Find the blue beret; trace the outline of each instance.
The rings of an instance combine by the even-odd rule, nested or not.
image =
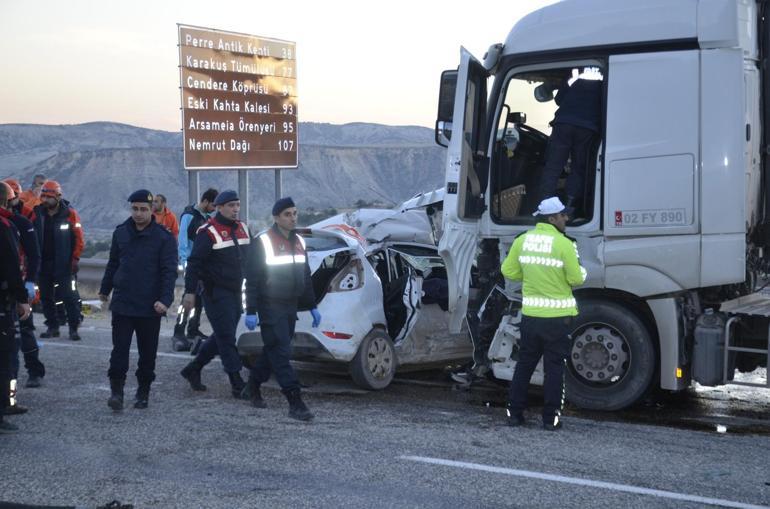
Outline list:
[[[214,201],[214,206],[223,205],[229,202],[239,200],[237,192],[233,190],[225,190],[218,194]]]
[[[291,197],[283,197],[276,201],[272,209],[272,216],[278,216],[284,210],[291,207],[296,207]]]
[[[147,203],[151,204],[153,200],[153,194],[149,191],[145,189],[141,189],[134,192],[129,196],[127,202],[134,203],[138,202],[143,203]]]

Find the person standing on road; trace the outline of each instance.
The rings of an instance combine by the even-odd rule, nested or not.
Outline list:
[[[10,387],[12,358],[15,348],[15,319],[26,320],[31,312],[21,270],[21,261],[18,249],[15,228],[11,222],[4,216],[0,215],[0,277],[0,387]],[[4,420],[5,411],[10,402],[9,393],[3,389],[0,393],[0,432],[9,432],[17,430],[16,426]],[[9,186],[0,185],[0,208],[4,209],[8,206]]]
[[[565,235],[566,225],[572,210],[564,206],[558,198],[552,197],[542,201],[534,215],[539,216],[539,220],[535,228],[517,237],[501,267],[502,275],[513,281],[522,281],[523,304],[520,331],[519,357],[510,387],[508,415],[508,425],[519,426],[525,423],[523,412],[527,405],[527,390],[532,374],[542,356],[545,375],[544,386],[543,427],[549,431],[561,428],[560,418],[564,392],[564,365],[571,346],[570,332],[574,317],[578,314],[577,304],[572,292],[572,287],[579,286],[585,281],[587,271],[580,265],[576,241]]]
[[[41,204],[35,207],[33,221],[41,250],[41,268],[38,281],[47,328],[40,336],[44,338],[59,337],[59,327],[63,319],[57,308],[57,302],[63,302],[66,313],[66,319],[69,324],[69,338],[74,341],[80,340],[78,329],[81,320],[80,303],[76,276],[79,266],[79,259],[84,247],[84,238],[79,216],[67,200],[62,199],[62,188],[56,181],[48,180],[41,187]]]
[[[185,208],[181,216],[180,230],[181,234],[178,239],[178,253],[180,268],[185,269],[193,247],[193,242],[199,228],[204,224],[215,209],[214,202],[218,194],[217,189],[209,188],[202,195],[200,201],[197,205],[190,205]],[[176,351],[191,351],[191,355],[196,355],[202,343],[208,337],[199,330],[202,307],[201,291],[197,291],[194,308],[189,311],[184,309],[183,305],[179,305],[177,322],[174,329],[172,344],[172,349]],[[190,340],[196,340],[196,345],[192,346]],[[187,327],[187,331],[185,335],[185,327]]]
[[[201,382],[201,371],[218,353],[229,379],[233,397],[241,399],[245,384],[240,374],[242,363],[236,347],[236,330],[243,309],[242,294],[243,283],[252,253],[251,238],[246,224],[238,220],[240,201],[236,191],[228,190],[218,194],[214,202],[217,214],[198,230],[189,259],[185,276],[185,293],[183,299],[184,309],[193,309],[201,282],[203,306],[213,329],[211,336],[205,340],[195,358],[180,372],[195,391],[205,391],[206,387]]]
[[[289,417],[309,422],[314,417],[301,398],[300,383],[290,363],[291,343],[294,333],[298,310],[309,309],[313,317],[312,327],[318,327],[322,317],[316,308],[310,269],[307,259],[304,240],[295,230],[297,222],[297,209],[290,196],[277,200],[272,209],[274,225],[257,236],[254,242],[253,278],[248,278],[246,284],[247,306],[246,327],[252,331],[259,323],[263,345],[263,352],[250,372],[248,392],[253,406],[260,408],[266,407],[259,387],[274,374],[289,404]]]
[[[133,407],[142,409],[147,408],[151,384],[155,378],[154,371],[158,345],[161,316],[165,315],[173,300],[175,283],[177,278],[176,253],[176,244],[172,234],[156,222],[151,210],[153,198],[149,191],[142,189],[131,194],[128,199],[131,209],[131,217],[117,227],[113,234],[109,258],[98,295],[103,302],[107,302],[111,291],[112,333],[113,346],[108,373],[111,390],[108,406],[117,411],[123,408],[123,391],[129,364],[129,351],[133,334],[136,333],[139,360],[136,374],[138,386]]]
[[[167,201],[165,196],[161,194],[156,194],[154,197],[152,206],[153,214],[157,223],[166,228],[177,240],[179,233],[179,225],[176,216],[171,210],[167,208]]]
[[[7,179],[4,183],[8,186],[7,192],[10,199],[4,211],[0,211],[15,226],[19,236],[20,256],[22,263],[22,272],[30,303],[35,299],[35,285],[40,264],[40,255],[38,243],[33,224],[30,220],[19,212],[22,208],[18,198],[18,183],[12,180],[9,184]],[[34,332],[34,326],[32,320],[32,313],[27,319],[19,321],[19,333],[16,337],[17,341],[16,350],[13,359],[13,379],[18,378],[19,363],[18,354],[19,350],[23,353],[25,365],[28,374],[28,378],[25,387],[30,388],[40,387],[42,379],[45,374],[45,367],[39,358],[39,347]],[[22,409],[17,404],[17,409]]]

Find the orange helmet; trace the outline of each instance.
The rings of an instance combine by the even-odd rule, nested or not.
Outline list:
[[[11,200],[15,199],[16,195],[14,190],[7,182],[3,181],[0,184],[1,185],[5,188],[6,200],[10,201]]]
[[[11,178],[3,179],[3,183],[4,182],[10,186],[13,190],[15,194],[15,197],[19,197],[21,193],[21,188],[19,182],[16,180]]]
[[[47,180],[42,186],[40,192],[40,197],[51,197],[56,198],[60,197],[62,193],[62,189],[59,183],[53,180]]]

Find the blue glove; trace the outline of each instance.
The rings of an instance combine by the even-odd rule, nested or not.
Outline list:
[[[29,300],[33,300],[35,296],[35,286],[33,282],[26,282],[25,284],[25,288],[27,292]]]
[[[245,326],[246,326],[248,330],[253,331],[259,323],[258,316],[255,314],[251,315],[246,315],[245,318]]]
[[[320,324],[322,318],[321,315],[317,309],[318,308],[314,308],[310,310],[310,312],[313,318],[312,325],[313,328],[317,328]]]

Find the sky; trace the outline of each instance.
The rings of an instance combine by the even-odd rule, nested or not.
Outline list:
[[[75,0],[0,0],[0,50],[4,70],[0,78],[0,123],[73,124],[94,121],[111,121],[170,131],[181,129],[177,37],[177,22],[286,40],[297,43],[299,121],[332,123],[365,122],[433,127],[435,120],[440,72],[458,66],[460,45],[465,47],[480,59],[491,44],[503,41],[518,18],[555,0],[448,0],[440,3],[400,0],[381,2],[330,0],[316,2],[288,0],[269,2],[135,0],[131,2]]]

